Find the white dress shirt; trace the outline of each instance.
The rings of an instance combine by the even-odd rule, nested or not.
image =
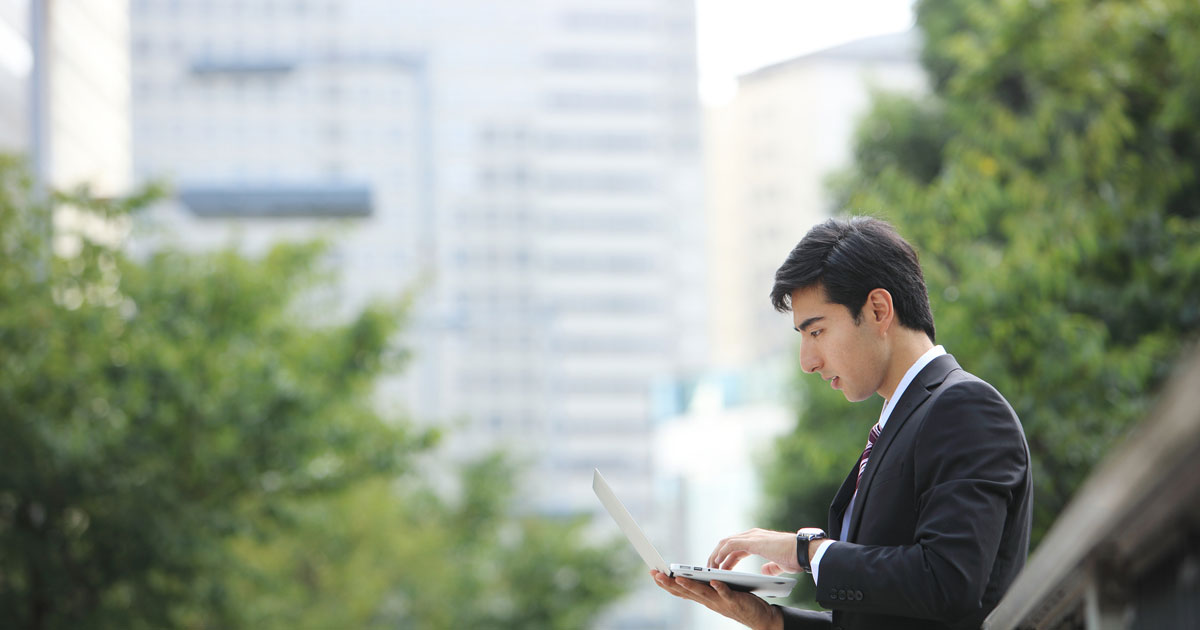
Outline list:
[[[901,397],[917,374],[933,360],[947,353],[942,345],[937,345],[927,351],[913,363],[906,372],[893,394],[885,403],[878,423],[882,432],[896,403]],[[811,562],[812,574],[815,584],[819,582],[819,564],[829,546],[838,541],[826,540],[821,542]],[[846,508],[843,518],[841,531],[844,535],[849,525],[849,519],[853,509],[857,492],[856,490]]]

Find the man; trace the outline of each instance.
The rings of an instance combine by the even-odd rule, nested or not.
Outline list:
[[[777,273],[771,299],[778,311],[792,310],[795,330],[801,334],[800,359],[803,371],[818,374],[853,403],[878,394],[885,400],[879,421],[868,433],[867,446],[831,503],[827,533],[809,526],[793,533],[755,529],[721,540],[709,559],[709,566],[729,569],[751,553],[767,559],[763,573],[811,571],[817,587],[817,603],[833,612],[804,611],[771,605],[754,595],[732,591],[719,581],[707,584],[651,571],[657,583],[672,594],[698,602],[751,628],[938,629],[978,629],[1025,564],[1031,525],[1032,489],[1029,452],[1020,422],[1004,398],[987,383],[964,371],[935,341],[935,330],[925,284],[915,251],[887,222],[858,216],[847,221],[830,220],[813,228],[790,254]]]

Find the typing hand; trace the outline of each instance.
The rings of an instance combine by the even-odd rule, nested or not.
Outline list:
[[[750,555],[757,555],[767,560],[769,565],[763,567],[763,574],[776,575],[780,572],[796,573],[803,572],[797,561],[796,537],[794,533],[773,531],[756,528],[723,539],[717,544],[708,561],[709,567],[731,570],[741,560]],[[773,573],[767,572],[770,565],[772,569]]]

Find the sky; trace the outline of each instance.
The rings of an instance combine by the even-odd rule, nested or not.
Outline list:
[[[906,30],[913,25],[912,0],[696,0],[698,61],[700,96],[705,105],[718,105],[731,99],[736,89],[736,77],[773,63],[863,37]]]

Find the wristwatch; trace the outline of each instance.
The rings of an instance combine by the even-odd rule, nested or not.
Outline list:
[[[808,551],[810,542],[814,540],[824,539],[828,537],[822,529],[813,527],[808,527],[798,530],[796,537],[797,541],[797,558],[799,566],[807,573],[811,573],[812,569],[810,565]]]

